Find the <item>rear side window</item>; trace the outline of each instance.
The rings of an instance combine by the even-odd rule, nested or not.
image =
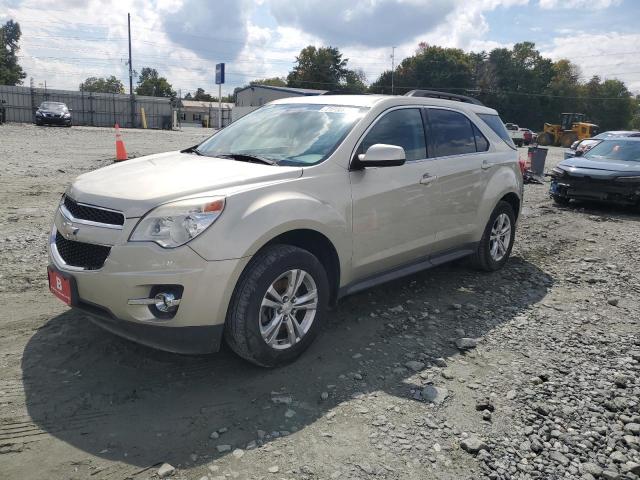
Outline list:
[[[375,144],[385,144],[399,146],[404,148],[407,161],[423,159],[427,157],[424,129],[420,110],[416,109],[402,109],[392,111],[384,115],[380,119],[367,134],[362,143],[358,153],[365,153],[368,148]]]
[[[486,152],[489,148],[489,143],[485,136],[482,134],[475,124],[472,123],[476,144],[476,150],[479,152]]]
[[[516,148],[504,125],[502,121],[498,115],[488,114],[477,114],[479,118],[483,120],[507,145],[516,150]]]
[[[475,153],[476,151],[476,144],[475,135],[470,121],[466,116],[454,111],[435,109],[429,109],[429,113],[430,135],[434,143],[435,153],[437,157]]]

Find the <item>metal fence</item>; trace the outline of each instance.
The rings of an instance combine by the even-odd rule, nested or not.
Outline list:
[[[129,95],[60,90],[0,85],[0,103],[4,100],[5,117],[7,122],[33,122],[35,118],[35,112],[40,104],[44,101],[64,102],[71,111],[73,125],[112,126],[117,123],[124,127],[142,127],[141,109],[144,109],[147,124],[147,128],[171,128],[173,108],[170,99],[158,97],[134,96],[135,119],[132,126],[131,111],[131,99]]]

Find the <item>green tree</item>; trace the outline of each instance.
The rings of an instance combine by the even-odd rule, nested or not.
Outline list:
[[[473,63],[471,57],[459,49],[430,46],[422,41],[414,55],[406,58],[396,67],[394,78],[394,93],[401,94],[416,88],[431,89],[463,93],[465,89],[473,88]],[[386,71],[370,86],[370,91],[377,93],[391,93],[391,71]]]
[[[636,130],[640,130],[640,95],[636,95],[631,101],[633,113],[633,116],[630,123],[630,128]]]
[[[160,77],[156,69],[144,67],[139,76],[136,89],[136,94],[139,95],[159,97],[166,97],[175,98],[176,94],[171,85],[165,77]]]
[[[317,89],[333,91],[349,91],[356,88],[361,88],[362,75],[347,69],[348,59],[344,59],[339,50],[334,47],[323,47],[307,46],[301,50],[300,54],[296,57],[296,64],[287,77],[287,85],[291,87]]]
[[[278,86],[283,87],[287,86],[286,79],[281,77],[273,77],[269,78],[261,79],[250,81],[249,85],[253,86],[256,85]]]
[[[81,91],[105,93],[110,93],[125,94],[125,89],[123,83],[113,75],[106,78],[99,77],[90,77],[81,83],[79,87]]]
[[[521,126],[536,129],[541,129],[548,111],[553,108],[552,96],[545,92],[553,77],[553,63],[550,59],[542,57],[533,42],[523,42],[514,45],[513,49],[501,48],[492,50],[487,57],[485,69],[484,84],[480,86],[479,98],[485,103],[497,109],[505,121],[517,123]],[[555,117],[559,116],[554,112]]]
[[[364,93],[368,91],[367,81],[365,73],[360,69],[356,70],[348,70],[344,77],[344,81],[340,88],[341,92],[355,94],[360,94]]]
[[[593,76],[585,87],[585,111],[590,121],[599,125],[601,131],[612,130],[618,130],[628,128],[632,121],[634,114],[634,105],[631,94],[623,82],[616,79],[610,79],[603,81],[597,76]]]
[[[22,84],[22,79],[26,78],[26,74],[18,63],[17,53],[19,49],[18,43],[21,36],[21,30],[19,24],[10,19],[4,25],[0,27],[0,85],[9,85],[13,86]]]
[[[207,93],[205,91],[203,88],[198,88],[193,96],[193,100],[200,101],[206,101],[210,102],[212,101],[214,97]]]

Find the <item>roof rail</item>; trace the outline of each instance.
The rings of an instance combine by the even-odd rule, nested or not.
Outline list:
[[[424,90],[421,89],[417,90],[412,90],[403,95],[405,96],[414,97],[424,97],[437,98],[456,101],[484,106],[484,104],[477,99],[468,96],[432,90]]]

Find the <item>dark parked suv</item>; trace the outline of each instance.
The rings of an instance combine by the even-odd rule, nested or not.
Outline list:
[[[56,125],[63,125],[67,127],[71,127],[72,119],[71,114],[66,104],[59,102],[54,102],[46,101],[41,104],[37,110],[35,116],[35,121],[36,125],[43,125],[47,124]]]

